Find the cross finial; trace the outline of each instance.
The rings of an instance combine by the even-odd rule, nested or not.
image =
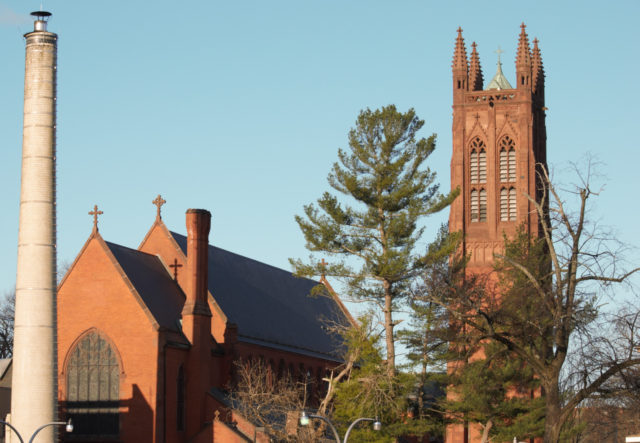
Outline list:
[[[94,209],[87,214],[92,215],[93,215],[94,221],[93,227],[93,231],[96,232],[98,231],[98,216],[104,213],[102,212],[104,211],[99,211],[97,205],[94,205]]]
[[[157,218],[158,220],[161,219],[161,208],[166,202],[166,200],[162,199],[161,195],[159,193],[158,195],[152,202],[153,204],[157,206]]]
[[[183,265],[178,263],[177,258],[174,258],[174,263],[169,265],[169,267],[174,269],[174,280],[177,280],[178,268],[182,267]]]
[[[498,64],[501,64],[501,54],[505,52],[498,46],[498,49],[495,51],[494,51],[498,56]]]
[[[322,258],[320,263],[322,268],[321,275],[322,278],[324,279],[326,276],[326,267],[328,263],[326,262],[324,258]]]

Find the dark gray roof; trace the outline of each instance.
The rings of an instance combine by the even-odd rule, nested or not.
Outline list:
[[[156,256],[109,242],[105,242],[142,299],[144,303],[160,327],[169,330],[178,332],[180,330],[178,322],[185,300],[183,292],[167,271],[160,259]]]
[[[326,330],[327,320],[348,326],[349,321],[336,301],[329,296],[309,297],[311,289],[319,283],[308,279],[294,277],[292,273],[210,245],[209,250],[209,291],[230,322],[237,325],[239,340],[290,350],[320,357],[338,359],[341,340],[335,335]],[[186,256],[187,240],[185,236],[170,232]]]

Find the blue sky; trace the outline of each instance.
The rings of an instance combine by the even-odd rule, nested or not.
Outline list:
[[[347,133],[360,110],[395,103],[401,111],[413,107],[426,122],[421,135],[438,134],[438,146],[430,161],[444,189],[448,189],[451,145],[451,61],[457,26],[462,26],[467,47],[476,40],[487,81],[494,75],[497,45],[502,47],[504,72],[513,84],[515,51],[521,22],[525,21],[530,38],[539,37],[547,78],[548,161],[560,179],[567,178],[566,163],[589,152],[605,163],[600,169],[606,185],[594,210],[594,217],[615,228],[625,244],[640,245],[638,204],[631,191],[639,186],[640,151],[637,140],[640,61],[638,57],[640,1],[609,2],[509,1],[479,2],[335,0],[297,1],[172,2],[48,0],[42,6],[53,13],[48,29],[59,34],[58,105],[58,226],[59,262],[71,262],[91,232],[92,220],[88,213],[96,203],[105,214],[100,218],[100,231],[107,240],[136,248],[156,216],[152,201],[159,192],[167,200],[162,216],[170,229],[183,233],[186,208],[208,208],[212,213],[212,244],[289,270],[288,257],[307,257],[303,239],[292,217],[329,188],[325,179],[339,147],[347,147]],[[0,0],[0,195],[0,293],[14,287],[17,245],[24,61],[24,33],[33,29],[28,13],[41,7],[38,1]],[[447,216],[428,219],[431,234]]]

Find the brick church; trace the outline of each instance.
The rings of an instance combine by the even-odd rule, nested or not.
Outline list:
[[[494,253],[500,253],[504,244],[503,235],[513,236],[520,225],[534,237],[541,234],[538,217],[528,196],[538,199],[540,190],[536,178],[536,169],[542,165],[546,166],[546,139],[543,65],[537,38],[530,47],[524,23],[522,24],[515,61],[515,86],[511,85],[503,73],[500,59],[498,57],[497,72],[485,89],[483,74],[476,44],[472,42],[470,58],[468,57],[461,28],[456,39],[452,66],[453,82],[453,148],[451,164],[451,189],[460,188],[461,193],[451,206],[449,222],[450,232],[463,232],[463,252],[469,259],[468,272],[484,273],[491,270]],[[447,427],[446,443],[463,443],[480,441],[480,426],[459,424]]]
[[[61,411],[76,422],[76,431],[64,437],[70,441],[207,442],[252,441],[259,432],[247,419],[227,409],[221,391],[232,378],[234,360],[260,357],[277,371],[284,369],[321,379],[327,370],[339,363],[339,340],[326,331],[324,319],[347,325],[353,320],[327,284],[329,297],[307,297],[317,282],[293,277],[290,273],[209,245],[210,214],[203,210],[188,210],[186,216],[187,236],[168,230],[161,217],[162,200],[158,195],[156,219],[137,250],[105,241],[98,231],[98,210],[94,207],[94,229],[58,289],[58,391]],[[483,272],[491,268],[493,255],[503,247],[503,232],[510,236],[521,224],[533,235],[539,234],[539,222],[526,195],[537,196],[536,165],[546,163],[546,142],[543,65],[537,39],[532,48],[522,24],[515,65],[515,87],[504,76],[499,58],[495,77],[485,86],[478,50],[474,42],[469,58],[459,29],[453,57],[453,148],[451,164],[451,188],[461,188],[461,195],[451,206],[449,230],[464,233],[463,251],[470,256],[470,272]],[[447,427],[446,443],[479,441],[478,426],[461,424]]]
[[[294,277],[291,273],[209,245],[210,215],[206,210],[191,209],[186,212],[186,236],[170,231],[161,218],[162,197],[158,196],[156,218],[139,247],[134,249],[104,240],[98,230],[98,207],[91,212],[94,217],[93,231],[58,288],[58,394],[61,416],[73,418],[75,432],[62,436],[69,441],[184,442],[224,442],[265,441],[267,437],[225,403],[224,389],[231,380],[235,360],[261,359],[275,371],[315,379],[313,386],[322,386],[321,379],[340,362],[340,340],[326,330],[326,320],[348,326],[353,320],[329,286],[326,297],[308,297],[317,282]]]

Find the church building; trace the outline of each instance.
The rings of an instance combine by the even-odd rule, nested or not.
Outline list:
[[[165,202],[159,195],[153,202],[158,206],[155,221],[137,249],[106,241],[98,231],[98,216],[102,213],[96,206],[90,213],[94,218],[93,231],[59,286],[57,295],[58,347],[58,398],[61,418],[73,420],[75,431],[61,436],[67,441],[116,442],[227,442],[268,441],[266,435],[225,403],[224,390],[232,379],[235,361],[261,360],[276,373],[314,381],[318,390],[326,373],[340,363],[341,339],[327,331],[327,321],[348,326],[354,320],[327,283],[327,296],[308,297],[318,282],[294,277],[291,273],[213,246],[209,244],[210,212],[198,208],[186,211],[186,236],[169,230],[161,218],[161,207]]]
[[[537,214],[529,197],[539,200],[541,191],[536,172],[541,167],[546,167],[546,139],[544,87],[544,73],[541,54],[536,38],[530,46],[524,23],[522,23],[515,61],[515,86],[511,85],[503,73],[498,49],[497,73],[485,87],[477,46],[474,41],[469,59],[460,28],[456,39],[452,66],[453,106],[453,147],[451,163],[451,189],[459,188],[461,192],[450,208],[449,231],[463,233],[462,252],[470,258],[466,269],[472,273],[485,273],[491,270],[494,254],[501,252],[504,246],[504,235],[513,236],[519,226],[534,237],[542,234]],[[478,426],[458,424],[447,427],[446,443],[464,443],[481,441]]]

